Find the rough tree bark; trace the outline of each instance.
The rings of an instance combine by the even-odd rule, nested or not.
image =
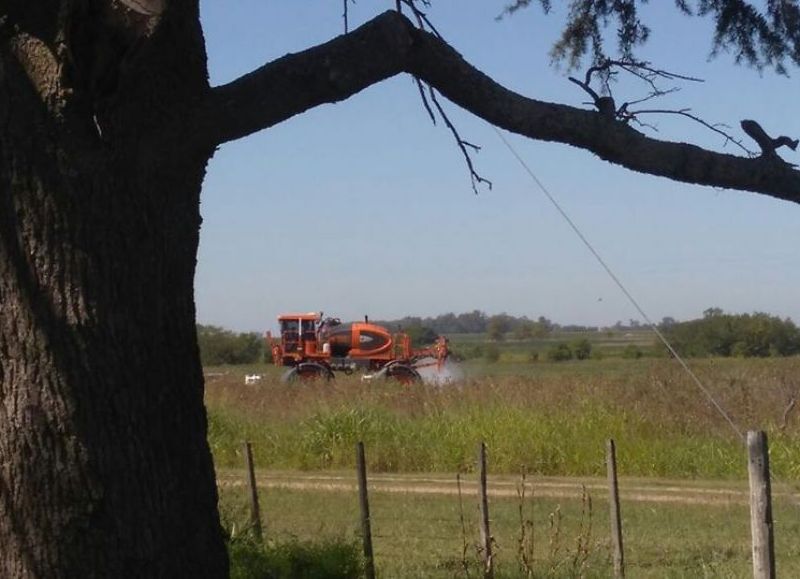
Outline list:
[[[8,579],[75,577],[225,577],[227,564],[217,513],[213,466],[207,444],[202,377],[196,343],[193,280],[200,222],[199,194],[206,164],[218,144],[273,125],[320,104],[339,101],[389,76],[408,71],[429,82],[454,102],[499,126],[533,138],[569,143],[632,169],[694,183],[750,190],[800,202],[800,175],[790,167],[775,161],[744,159],[703,150],[690,145],[658,142],[594,112],[528,99],[504,89],[473,68],[441,40],[418,30],[397,13],[387,13],[347,35],[302,53],[284,57],[228,85],[209,89],[196,0],[8,0],[0,5],[0,576]]]
[[[157,24],[117,7],[66,2],[45,11],[39,3],[13,5],[0,48],[0,540],[0,578],[111,577],[222,577],[228,569],[219,527],[213,466],[207,444],[201,369],[196,345],[193,282],[200,221],[199,192],[211,147],[194,144],[184,117],[187,103],[208,91],[204,52],[196,8],[178,9]]]

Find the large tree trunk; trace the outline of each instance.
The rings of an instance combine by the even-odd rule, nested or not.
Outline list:
[[[205,70],[192,72],[196,82],[186,83],[188,55],[182,55],[180,69],[156,71],[147,87],[119,93],[115,102],[100,100],[98,84],[64,88],[62,65],[51,50],[29,37],[21,37],[0,48],[0,493],[0,576],[4,578],[171,577],[224,577],[228,566],[219,525],[213,467],[207,442],[202,373],[196,344],[193,281],[200,223],[199,192],[210,147],[197,148],[172,125],[182,109],[165,98],[155,104],[152,91],[165,77],[190,86],[160,93],[175,94],[175,103],[205,83]]]

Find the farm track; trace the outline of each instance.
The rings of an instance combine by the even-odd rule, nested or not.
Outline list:
[[[660,479],[621,479],[620,484],[621,500],[648,503],[697,504],[715,506],[743,505],[748,503],[748,489],[746,483],[726,481],[683,481]],[[260,488],[276,488],[303,491],[326,492],[357,492],[355,473],[323,472],[257,471],[256,476]],[[458,495],[458,488],[455,475],[426,474],[422,475],[369,474],[369,492],[403,494],[432,495]],[[526,480],[526,495],[548,498],[581,499],[583,486],[596,497],[603,498],[608,488],[605,479],[581,477],[531,477]],[[516,498],[520,477],[496,476],[489,479],[489,495],[498,498]],[[218,486],[225,488],[245,486],[245,470],[217,469]],[[462,478],[462,493],[468,496],[477,494],[476,477],[467,475]],[[789,496],[789,492],[772,492],[775,498]]]

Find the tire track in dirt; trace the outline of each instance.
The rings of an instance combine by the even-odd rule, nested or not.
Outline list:
[[[749,496],[746,484],[708,482],[704,484],[656,479],[650,481],[639,479],[627,482],[623,478],[620,482],[620,494],[623,501],[721,506],[740,505],[748,504]],[[258,471],[257,475],[258,487],[321,492],[358,492],[355,475],[319,473]],[[435,495],[458,495],[458,489],[455,477],[375,474],[369,476],[369,492],[400,494]],[[528,477],[526,481],[526,495],[541,498],[574,499],[580,500],[584,487],[598,498],[605,498],[608,487],[603,479],[552,477]],[[519,481],[506,477],[489,478],[489,496],[499,498],[514,498],[518,496]],[[236,470],[219,470],[218,475],[218,485],[223,488],[244,486],[246,482],[245,472]],[[462,495],[477,496],[477,482],[471,477],[462,477]],[[774,497],[786,495],[777,492]]]

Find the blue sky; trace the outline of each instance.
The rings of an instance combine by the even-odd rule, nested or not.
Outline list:
[[[463,137],[484,147],[474,160],[480,173],[494,182],[494,189],[473,195],[464,162],[447,129],[431,125],[410,77],[400,76],[370,88],[342,103],[320,107],[271,129],[221,147],[209,165],[202,198],[203,223],[196,282],[198,320],[238,330],[265,330],[280,312],[322,310],[342,318],[388,318],[474,310],[549,318],[561,323],[609,324],[639,316],[498,139],[491,126],[443,100]],[[736,312],[764,311],[800,321],[800,206],[754,194],[693,186],[628,171],[569,146],[536,142],[512,135],[510,141],[653,319],[697,317],[710,305]],[[739,119],[754,118],[772,133],[800,136],[800,119],[796,113],[797,75],[787,78],[735,66],[727,54],[710,61],[710,23],[681,17],[668,2],[651,3],[644,14],[654,28],[650,43],[639,54],[661,68],[705,79],[703,84],[681,84],[682,90],[655,103],[654,108],[690,108],[709,122],[726,122],[737,135]],[[440,31],[470,62],[508,87],[535,98],[580,106],[586,98],[561,69],[551,66],[547,53],[563,21],[533,8],[496,23],[505,0],[434,0],[430,15]],[[223,84],[277,57],[323,42],[342,32],[341,1],[207,0],[201,3],[212,84]],[[658,128],[657,137],[735,153],[718,135],[678,117],[648,117]],[[349,7],[353,27],[395,4],[363,1]],[[643,86],[621,82],[615,90],[619,100],[630,100],[647,92]],[[797,154],[785,149],[784,158],[798,163]]]

